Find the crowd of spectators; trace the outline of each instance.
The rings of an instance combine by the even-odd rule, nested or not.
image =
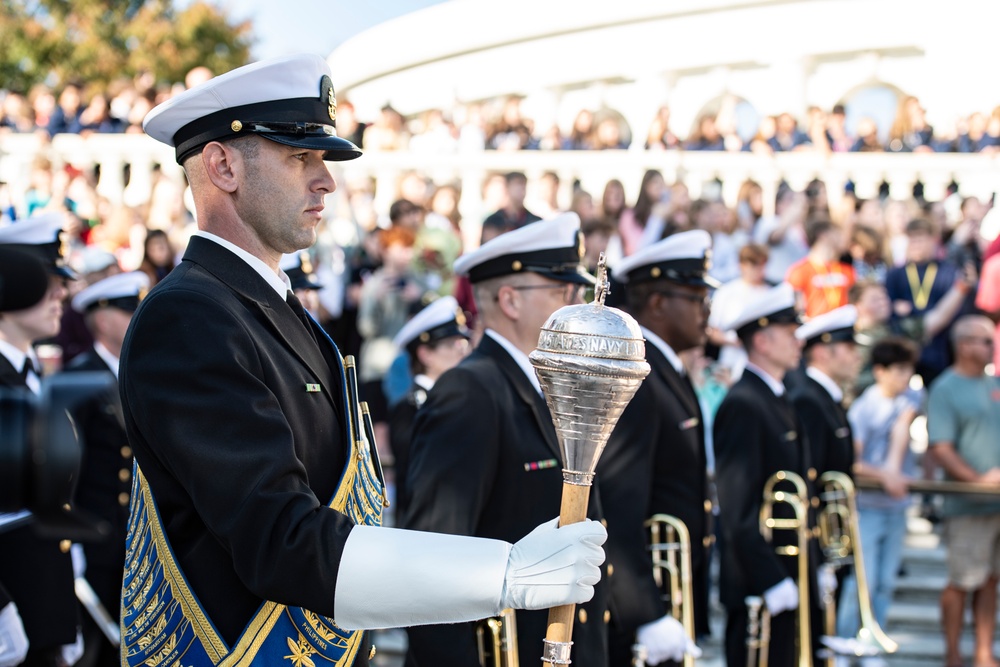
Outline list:
[[[612,109],[579,109],[570,127],[538,124],[522,110],[522,98],[512,97],[427,111],[408,118],[387,103],[373,118],[359,118],[349,99],[338,102],[338,127],[340,134],[369,150],[405,150],[444,153],[466,150],[599,150],[641,147],[647,150],[748,151],[763,153],[809,150],[832,152],[994,152],[1000,145],[1000,105],[991,111],[975,110],[956,120],[954,127],[931,127],[918,97],[902,96],[891,127],[880,129],[872,117],[861,117],[853,128],[848,127],[845,106],[838,104],[828,111],[811,105],[799,119],[789,112],[763,116],[753,136],[741,136],[737,131],[736,98],[727,98],[716,112],[701,114],[689,132],[679,133],[668,105],[653,110],[646,129],[629,127],[620,113]],[[101,86],[72,81],[55,90],[41,83],[26,91],[0,89],[0,131],[86,134],[91,133],[140,133],[142,119],[151,108],[209,74],[206,68],[194,68],[184,83],[161,85],[150,72]]]

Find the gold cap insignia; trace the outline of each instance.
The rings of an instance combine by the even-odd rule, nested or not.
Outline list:
[[[231,124],[231,128],[233,132],[239,132],[241,131],[243,126],[240,120],[233,120]]]
[[[650,275],[654,278],[659,278],[662,274],[662,270],[658,267],[653,267],[650,271]]]
[[[456,323],[460,326],[465,326],[467,321],[464,313],[460,308],[456,310],[455,315],[455,319]]]
[[[335,95],[334,91],[331,86],[328,91],[328,113],[331,121],[336,121],[336,113],[337,107]]]
[[[300,265],[303,272],[307,274],[313,274],[313,267],[310,258],[308,254],[303,251],[300,255]]]
[[[511,266],[512,270],[515,271],[519,271],[521,270],[523,266],[521,262],[517,260],[514,260]]]

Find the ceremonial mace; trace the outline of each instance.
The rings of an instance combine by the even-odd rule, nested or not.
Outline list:
[[[598,265],[595,297],[593,303],[565,306],[554,312],[542,328],[537,347],[529,356],[540,382],[557,434],[563,461],[563,486],[559,523],[563,526],[585,520],[593,477],[597,462],[617,421],[650,369],[645,360],[645,346],[638,323],[628,314],[603,304],[609,289],[603,252]],[[561,665],[570,664],[571,638],[575,605],[569,604],[550,609],[542,659],[543,664]]]

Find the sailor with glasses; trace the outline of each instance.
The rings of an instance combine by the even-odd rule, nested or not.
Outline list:
[[[708,634],[708,567],[711,544],[711,497],[707,472],[704,425],[699,402],[679,354],[705,344],[708,309],[708,291],[718,285],[708,274],[712,239],[703,229],[674,234],[621,260],[615,274],[623,284],[628,310],[638,320],[646,340],[646,358],[652,369],[619,420],[597,468],[602,502],[608,523],[608,557],[615,570],[610,580],[612,609],[611,628],[612,664],[628,664],[633,642],[644,645],[649,665],[682,658],[685,653],[700,654],[691,637],[674,617],[654,580],[643,522],[655,514],[669,514],[683,521],[689,532],[692,564],[694,634]]]
[[[581,266],[582,251],[579,216],[571,212],[500,235],[459,258],[454,265],[456,276],[469,276],[484,332],[478,346],[467,358],[437,379],[415,419],[410,454],[408,508],[401,524],[404,528],[502,539],[529,531],[534,526],[559,514],[562,480],[560,451],[553,422],[528,355],[536,348],[541,327],[555,310],[579,299],[580,291],[595,281]],[[479,665],[473,623],[409,628],[408,665],[444,667]],[[594,598],[578,608],[573,637],[573,666],[607,666],[606,599],[603,581],[596,585]],[[545,634],[547,612],[516,612],[520,665],[537,664]],[[590,497],[591,519],[600,518],[597,481]]]

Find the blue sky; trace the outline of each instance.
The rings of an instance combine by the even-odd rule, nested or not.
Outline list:
[[[209,0],[212,4],[226,9],[235,20],[251,19],[254,24],[254,33],[257,41],[252,50],[254,60],[300,52],[308,52],[326,56],[339,44],[365,29],[399,16],[444,1],[436,0]],[[191,0],[176,0],[176,6],[185,7]]]

